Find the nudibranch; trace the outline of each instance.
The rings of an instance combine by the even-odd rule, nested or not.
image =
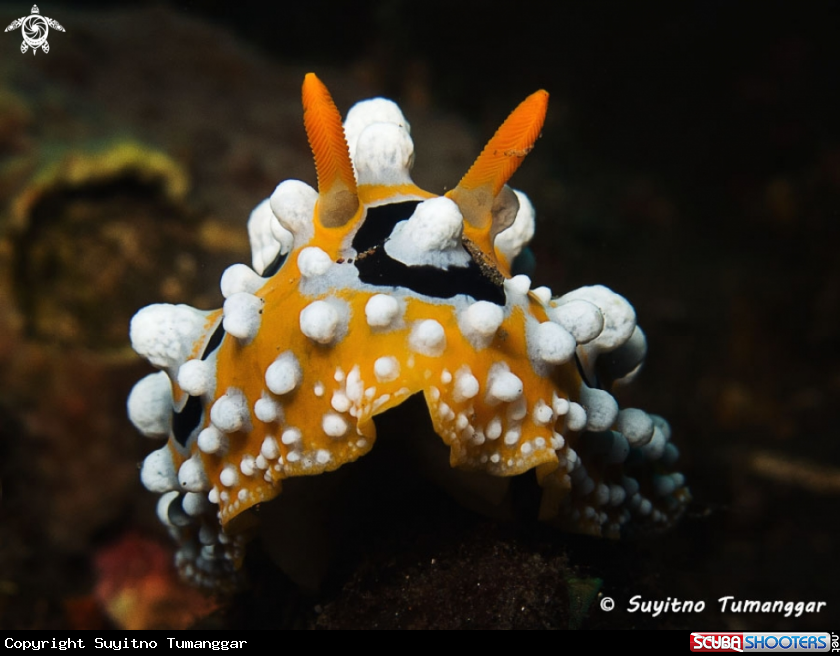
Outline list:
[[[620,409],[609,389],[636,376],[646,352],[646,340],[630,303],[604,286],[588,286],[557,297],[546,287],[532,288],[528,275],[511,275],[514,261],[534,234],[534,209],[525,195],[505,185],[540,136],[549,94],[537,90],[510,114],[457,185],[441,197],[417,187],[410,177],[414,154],[409,125],[397,105],[380,97],[355,104],[343,122],[327,88],[311,73],[302,84],[304,123],[315,162],[318,190],[296,180],[285,181],[253,211],[248,222],[253,267],[233,264],[221,278],[224,308],[207,312],[184,305],[153,305],[138,311],[130,325],[132,347],[160,370],[137,383],[127,400],[130,419],[143,435],[167,441],[143,461],[141,479],[147,489],[160,495],[157,514],[179,544],[176,561],[183,576],[199,585],[225,586],[234,580],[243,557],[246,510],[279,495],[283,479],[329,472],[368,453],[377,438],[373,418],[422,391],[436,432],[449,448],[451,466],[510,477],[534,469],[543,491],[540,516],[576,532],[617,538],[629,522],[662,528],[676,520],[690,498],[682,475],[672,469],[678,454],[664,419],[635,408]]]

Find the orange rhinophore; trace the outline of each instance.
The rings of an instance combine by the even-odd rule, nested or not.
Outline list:
[[[311,73],[303,84],[304,122],[318,173],[318,191],[295,179],[284,182],[254,210],[248,222],[253,267],[233,264],[222,276],[223,309],[208,312],[181,305],[152,305],[138,312],[131,324],[132,347],[162,371],[140,380],[128,398],[129,417],[142,434],[167,441],[145,459],[140,476],[146,488],[160,495],[158,514],[180,545],[176,560],[184,577],[211,588],[232,584],[242,560],[247,510],[280,494],[283,479],[331,471],[368,453],[377,438],[373,417],[422,392],[436,432],[450,450],[451,466],[511,477],[534,469],[543,491],[541,517],[574,531],[617,538],[629,522],[664,528],[680,515],[690,497],[682,476],[672,469],[678,455],[665,420],[635,408],[620,409],[610,390],[615,383],[631,381],[642,364],[647,344],[629,302],[603,286],[586,287],[558,296],[511,271],[533,233],[533,208],[525,195],[505,185],[543,129],[548,93],[531,94],[505,121],[459,184],[444,197],[422,190],[409,177],[414,154],[408,123],[395,103],[378,97],[353,106],[343,123],[325,86]]]

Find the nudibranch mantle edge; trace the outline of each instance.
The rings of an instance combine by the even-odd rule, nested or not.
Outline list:
[[[184,305],[155,304],[137,312],[130,327],[131,346],[161,371],[138,381],[128,400],[129,417],[143,435],[167,442],[145,459],[140,475],[145,488],[160,495],[157,514],[179,544],[176,560],[183,576],[199,585],[219,589],[234,585],[244,552],[247,509],[278,496],[285,478],[329,472],[368,453],[377,438],[373,418],[422,391],[436,432],[450,450],[451,466],[511,477],[534,469],[543,491],[541,517],[574,531],[616,538],[630,522],[666,527],[681,514],[690,497],[681,474],[672,469],[678,455],[666,420],[635,408],[621,409],[609,389],[636,376],[647,348],[630,302],[603,286],[586,287],[558,296],[513,271],[516,259],[534,234],[534,209],[527,197],[506,184],[541,133],[549,94],[538,90],[514,109],[458,184],[442,197],[415,186],[409,173],[415,156],[409,126],[397,104],[381,98],[357,103],[343,122],[327,89],[313,73],[303,83],[304,124],[314,156],[319,189],[294,180],[285,181],[252,212],[248,224],[253,266],[231,265],[221,278],[224,308],[207,312]]]

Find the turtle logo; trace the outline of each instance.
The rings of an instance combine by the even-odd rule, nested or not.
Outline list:
[[[64,32],[65,28],[53,19],[41,15],[37,5],[33,5],[30,15],[19,18],[13,21],[5,30],[6,33],[21,27],[22,31],[23,41],[21,45],[21,52],[26,53],[29,48],[32,48],[33,55],[37,53],[38,48],[42,48],[45,54],[49,52],[49,45],[47,41],[47,36],[51,27],[59,31]]]

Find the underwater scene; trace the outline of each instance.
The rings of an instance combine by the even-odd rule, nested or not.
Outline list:
[[[831,631],[840,619],[836,555],[840,493],[840,259],[840,103],[833,93],[840,57],[830,6],[763,6],[758,16],[719,2],[659,8],[485,3],[479,21],[472,3],[360,2],[345,6],[318,0],[277,10],[254,3],[0,4],[0,311],[0,627],[11,629],[676,629],[727,631]]]

